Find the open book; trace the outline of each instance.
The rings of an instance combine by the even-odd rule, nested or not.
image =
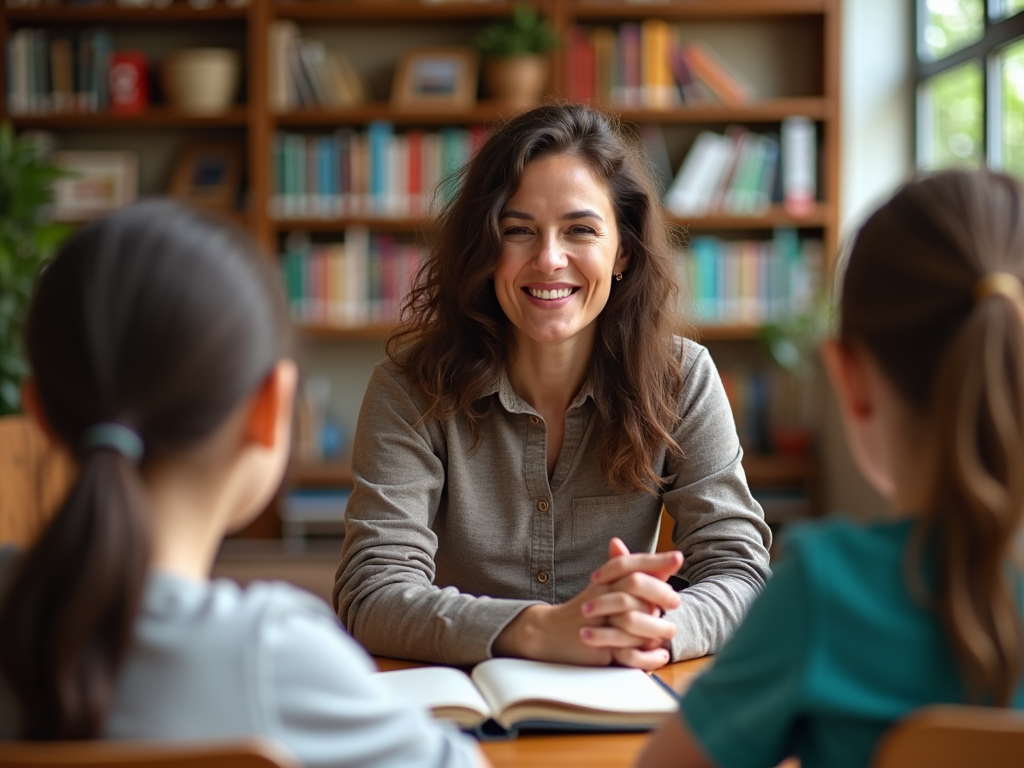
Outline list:
[[[453,721],[462,728],[475,731],[482,737],[513,736],[519,728],[637,731],[650,729],[678,707],[678,701],[663,684],[637,669],[573,666],[518,659],[502,658],[488,660],[475,666],[470,675],[452,667],[424,667],[379,673],[380,677],[398,693],[429,708],[435,717]]]

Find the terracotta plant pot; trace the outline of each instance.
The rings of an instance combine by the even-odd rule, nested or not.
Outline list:
[[[541,55],[527,54],[514,56],[490,58],[486,60],[484,70],[484,85],[489,96],[497,101],[511,106],[522,107],[531,106],[539,102],[546,86],[548,75],[548,57]]]
[[[173,106],[186,112],[198,114],[214,114],[226,111],[233,104],[239,83],[240,67],[238,51],[222,48],[191,48],[177,51],[167,56],[163,63],[164,86],[169,101]]]

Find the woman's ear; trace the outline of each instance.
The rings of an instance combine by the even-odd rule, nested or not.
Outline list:
[[[872,404],[867,372],[862,349],[836,340],[828,340],[823,343],[820,350],[824,365],[834,388],[843,414],[855,418],[865,418],[871,416]]]
[[[297,379],[297,368],[293,360],[287,359],[280,359],[254,393],[246,423],[245,436],[247,440],[267,448],[273,448],[278,440],[282,439],[282,422],[286,427],[290,420]]]
[[[621,273],[627,271],[631,261],[629,252],[624,247],[620,245],[618,254],[615,263],[613,273]]]

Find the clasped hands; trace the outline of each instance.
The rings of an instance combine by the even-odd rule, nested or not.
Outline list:
[[[670,654],[666,646],[675,634],[676,626],[662,617],[664,613],[679,606],[679,595],[665,582],[682,565],[682,553],[675,551],[653,554],[630,552],[619,538],[613,538],[609,544],[608,561],[592,574],[591,582],[583,591],[567,602],[557,605],[534,605],[523,610],[502,632],[494,642],[494,654],[587,665],[607,665],[613,663],[648,670],[656,669],[669,662]]]

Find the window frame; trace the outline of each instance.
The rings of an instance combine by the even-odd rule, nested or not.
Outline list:
[[[924,148],[930,140],[930,122],[924,118],[925,102],[925,87],[931,78],[973,61],[981,63],[983,106],[980,157],[989,168],[998,169],[1002,167],[1001,125],[1002,121],[1002,90],[1000,52],[1010,44],[1024,40],[1024,9],[1004,18],[996,18],[1002,14],[1003,0],[984,0],[983,33],[980,39],[940,58],[928,60],[925,53],[924,22],[927,18],[926,0],[915,0],[913,25],[915,68],[914,153],[916,167],[922,168],[926,160]]]

